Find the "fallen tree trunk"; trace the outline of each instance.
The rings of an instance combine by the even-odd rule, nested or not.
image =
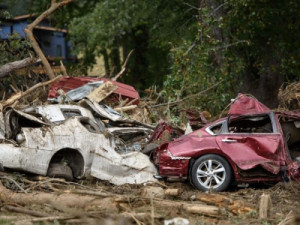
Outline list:
[[[30,24],[24,29],[24,31],[28,40],[32,43],[32,46],[36,53],[40,58],[42,61],[43,65],[44,65],[47,76],[51,79],[53,79],[55,76],[47,59],[40,48],[39,45],[34,37],[33,33],[33,29],[44,19],[47,17],[57,9],[62,6],[67,4],[73,1],[74,0],[66,0],[57,3],[56,0],[51,0],[51,5],[49,9],[48,9],[39,16]]]
[[[4,65],[0,66],[0,78],[2,78],[8,76],[9,74],[15,70],[24,68],[32,65],[38,61],[38,59],[36,58],[31,58],[29,57],[22,60],[11,62]]]

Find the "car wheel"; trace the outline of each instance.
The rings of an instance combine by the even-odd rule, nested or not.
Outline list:
[[[207,191],[211,190],[216,191],[222,191],[228,188],[230,184],[232,176],[232,172],[231,168],[229,164],[223,157],[216,155],[212,154],[208,154],[203,156],[196,160],[192,167],[191,174],[191,179],[194,186],[198,189],[203,191]]]
[[[48,169],[47,176],[51,177],[62,178],[63,178],[68,181],[72,181],[73,180],[73,176],[72,169],[67,165],[60,163],[51,163]]]

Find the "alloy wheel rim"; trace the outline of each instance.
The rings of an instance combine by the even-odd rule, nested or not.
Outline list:
[[[226,173],[225,168],[223,164],[216,160],[215,160],[210,159],[203,162],[198,166],[197,171],[197,178],[200,184],[207,189],[213,188],[214,189],[218,187],[224,183],[226,177]]]

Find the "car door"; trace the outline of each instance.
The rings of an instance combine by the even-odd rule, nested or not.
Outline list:
[[[271,173],[276,174],[280,171],[280,167],[282,162],[281,151],[282,147],[281,136],[274,121],[274,114],[258,114],[260,115],[243,116],[245,115],[234,116],[230,116],[225,124],[224,130],[215,138],[221,150],[225,154],[242,170],[249,170],[259,165]]]

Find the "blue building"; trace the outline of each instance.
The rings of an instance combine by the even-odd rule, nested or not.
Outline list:
[[[62,29],[56,28],[51,26],[50,22],[47,20],[43,20],[39,25],[34,28],[33,33],[43,52],[46,57],[50,60],[60,59],[68,61],[76,58],[71,53],[70,48],[71,46],[69,41],[67,41],[66,36],[68,32],[66,29]],[[24,15],[16,17],[3,21],[0,25],[0,39],[4,40],[8,40],[13,33],[17,33],[22,39],[26,37],[24,30],[28,24],[30,24],[34,18],[33,16],[29,15]]]

